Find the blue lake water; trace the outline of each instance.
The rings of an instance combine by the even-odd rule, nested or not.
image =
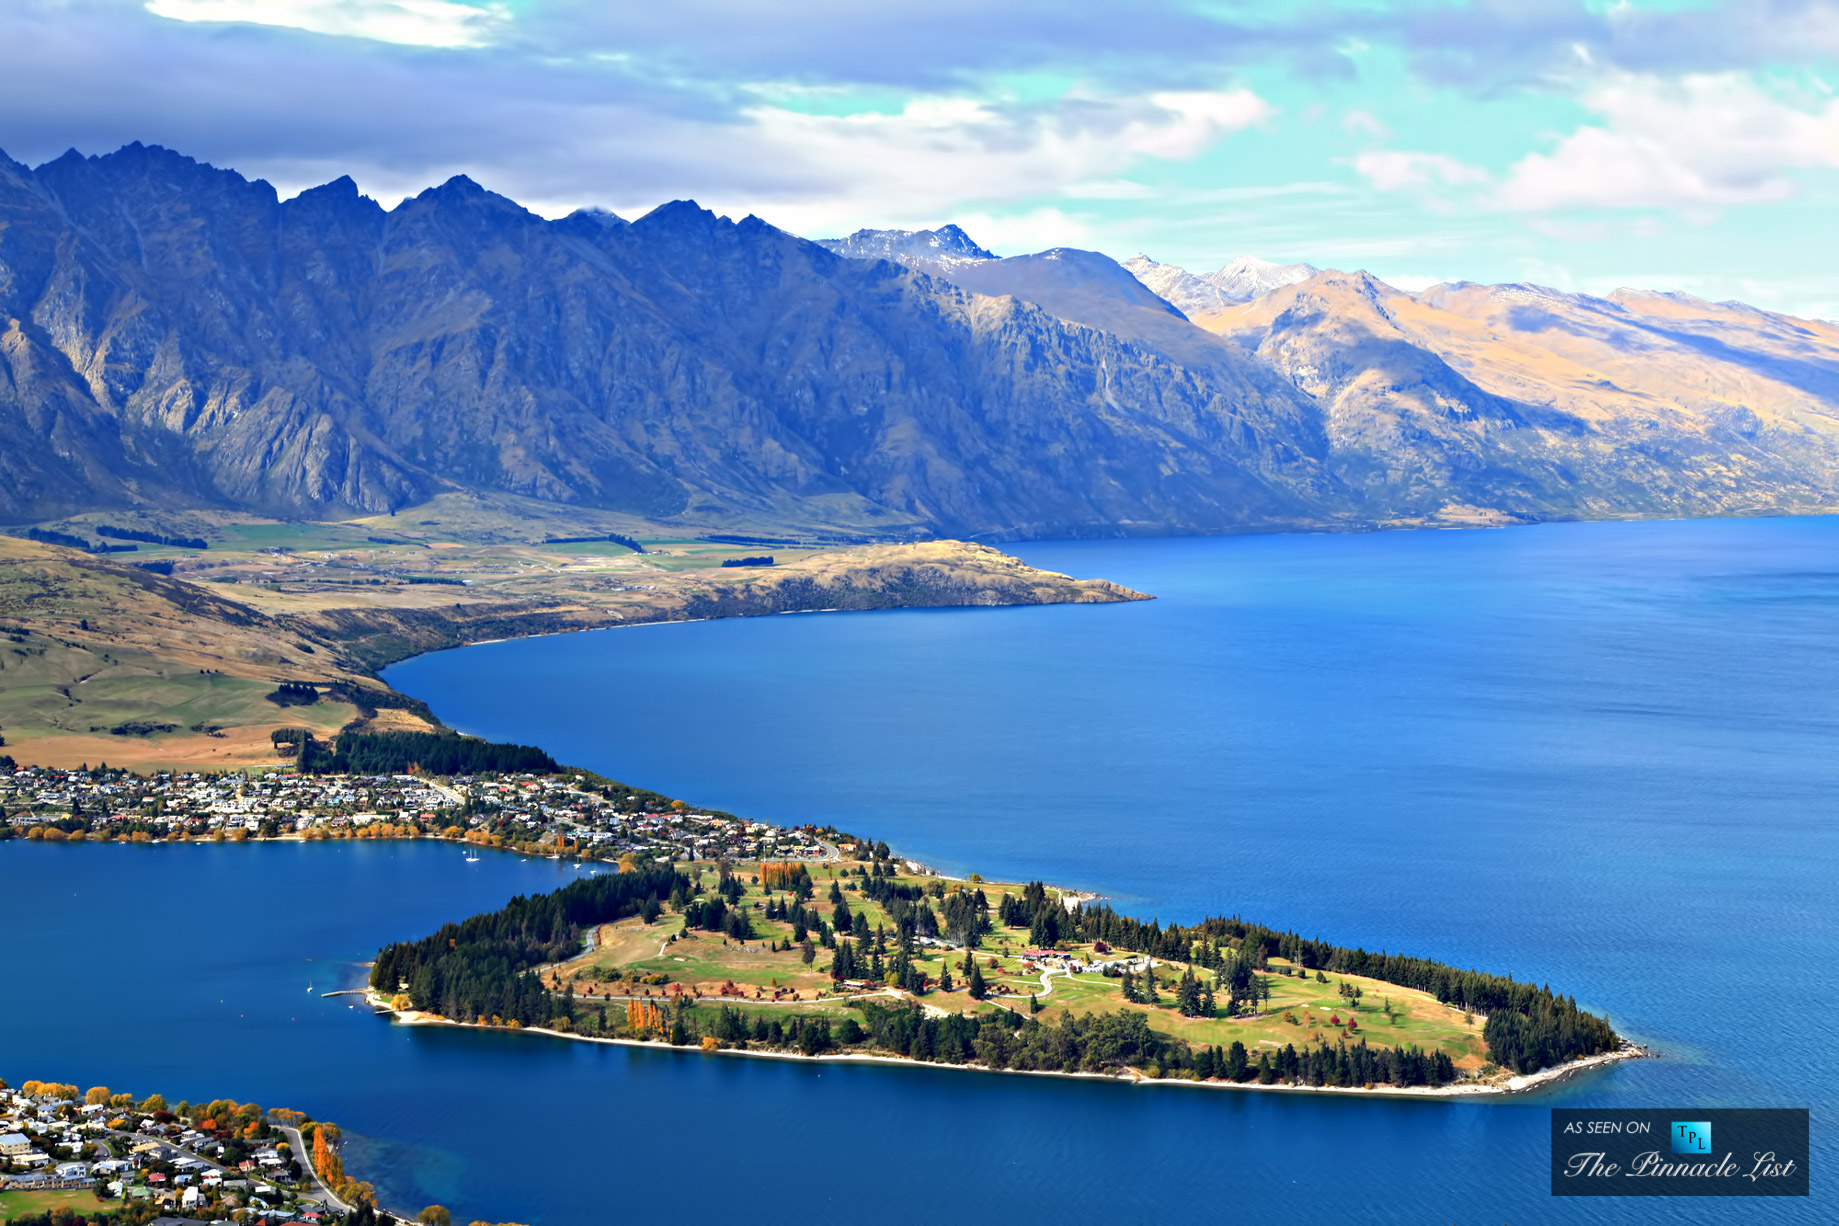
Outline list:
[[[617,630],[464,649],[403,663],[388,676],[467,732],[541,744],[563,759],[706,804],[783,822],[834,821],[936,864],[1094,888],[1131,912],[1189,919],[1214,911],[1553,983],[1665,1053],[1511,1104],[1359,1101],[706,1057],[391,1026],[303,992],[393,940],[557,882],[555,866],[410,844],[145,848],[0,845],[0,924],[44,938],[15,953],[0,1013],[0,1073],[299,1106],[363,1136],[347,1165],[375,1179],[392,1206],[448,1203],[460,1217],[556,1225],[727,1203],[764,1222],[859,1210],[889,1195],[1040,1220],[1147,1222],[1180,1214],[1384,1222],[1830,1222],[1831,1117],[1839,1071],[1830,1035],[1839,941],[1839,519],[1546,526],[1508,531],[1037,544],[1017,550],[1036,565],[1118,580],[1161,597],[1133,605],[789,617]],[[1554,1105],[1813,1106],[1817,1195],[1810,1201],[1560,1201],[1547,1195],[1547,1109]]]

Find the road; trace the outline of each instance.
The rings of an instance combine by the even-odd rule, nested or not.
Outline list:
[[[157,1144],[181,1157],[195,1160],[212,1169],[227,1175],[235,1173],[228,1168],[203,1155],[187,1149],[167,1137],[135,1132],[125,1133],[118,1131],[108,1131],[104,1135],[128,1142]]]
[[[316,1191],[319,1198],[325,1203],[346,1213],[351,1213],[354,1207],[341,1200],[325,1185],[312,1165],[310,1152],[297,1128],[286,1125],[277,1125],[278,1129],[287,1137],[292,1148],[292,1160],[305,1170],[308,1182]]]
[[[1036,998],[1048,996],[1052,991],[1051,977],[1055,975],[1068,976],[1071,972],[1056,968],[1043,969],[1041,977],[1041,988]],[[1000,997],[993,996],[988,999],[1015,1000],[1020,1000],[1024,998],[1018,994],[1010,994]]]

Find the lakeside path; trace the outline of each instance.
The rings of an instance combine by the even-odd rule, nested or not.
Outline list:
[[[686,1055],[788,1060],[817,1064],[870,1064],[964,1072],[1078,1079],[1144,1086],[1170,1086],[1206,1090],[1425,1099],[1504,1098],[1528,1093],[1577,1075],[1605,1068],[1625,1060],[1658,1058],[1649,1048],[1626,1041],[1618,1050],[1578,1059],[1499,1082],[1404,1087],[1378,1086],[1374,1088],[1218,1081],[1194,1081],[1181,1078],[1150,1078],[1133,1069],[1117,1073],[1068,1072],[1053,1070],[1000,1069],[972,1063],[952,1064],[873,1054],[836,1053],[808,1056],[795,1052],[726,1048],[711,1051],[692,1045],[674,1046],[664,1041],[580,1035],[542,1027],[519,1027],[515,1032],[560,1040],[680,1052]],[[440,1026],[501,1031],[507,1028],[463,1022],[416,1010],[397,1010],[383,994],[372,991],[368,998],[377,1014],[389,1016],[394,1024],[414,1026]]]

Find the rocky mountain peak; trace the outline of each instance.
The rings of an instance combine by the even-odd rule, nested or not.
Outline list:
[[[957,225],[949,223],[932,230],[861,229],[845,238],[817,240],[819,245],[845,257],[857,259],[886,259],[931,272],[948,272],[969,263],[996,260],[996,256],[976,243]]]

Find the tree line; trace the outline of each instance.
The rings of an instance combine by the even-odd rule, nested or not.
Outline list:
[[[98,536],[109,538],[198,550],[208,550],[208,543],[204,538],[194,537],[172,536],[150,531],[100,523],[94,530]]]
[[[646,552],[642,545],[636,540],[628,536],[616,533],[609,533],[595,536],[548,537],[540,544],[547,545],[608,542],[620,545],[636,553],[642,554]]]
[[[420,941],[391,944],[380,951],[372,970],[370,985],[383,993],[407,995],[410,1007],[462,1021],[494,1018],[523,1025],[547,1024],[559,1011],[531,969],[578,954],[585,928],[636,915],[657,916],[660,901],[689,886],[688,879],[673,867],[661,866],[626,873],[590,877],[545,895],[515,897],[504,908],[444,927]]]
[[[139,548],[135,544],[112,546],[105,543],[93,544],[83,537],[50,529],[29,527],[10,531],[6,534],[42,543],[56,545],[98,555],[135,551]]]
[[[417,769],[439,775],[461,775],[527,773],[543,775],[558,773],[560,767],[545,751],[532,746],[492,742],[453,733],[392,731],[368,733],[342,732],[329,752],[320,742],[310,741],[302,759],[302,769],[316,773],[372,775],[406,773]]]

